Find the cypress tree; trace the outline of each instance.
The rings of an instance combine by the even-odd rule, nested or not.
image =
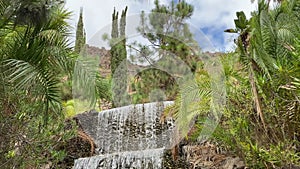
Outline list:
[[[119,54],[120,59],[119,59],[121,63],[122,61],[126,61],[127,58],[126,43],[125,29],[126,25],[126,21],[127,5],[125,9],[125,10],[122,11],[122,13],[120,23],[120,37],[121,39],[119,47],[120,45],[120,56]],[[127,67],[127,63],[125,62],[125,66]]]
[[[112,75],[114,74],[115,70],[117,67],[117,59],[118,55],[117,50],[117,46],[116,42],[119,35],[118,30],[118,11],[117,13],[114,7],[114,11],[112,15],[112,24],[111,41],[111,45],[110,43],[111,48],[110,53],[111,51],[111,71]]]
[[[122,13],[120,23],[120,34],[121,38],[124,38],[124,39],[123,39],[125,43],[125,33],[126,21],[127,6],[126,5],[125,10],[122,11]]]
[[[111,48],[111,71],[113,79],[113,87],[112,85],[113,90],[114,106],[123,106],[129,103],[129,100],[127,92],[127,62],[126,41],[125,29],[126,27],[126,19],[127,7],[123,10],[122,10],[120,22],[118,25],[118,12],[116,12],[115,8],[112,16],[112,21],[111,44],[110,42]],[[117,67],[119,71],[115,71],[117,70]]]
[[[86,42],[86,38],[83,22],[83,9],[81,6],[80,11],[79,20],[78,20],[76,32],[76,38],[74,51],[79,54],[82,48],[85,44]]]

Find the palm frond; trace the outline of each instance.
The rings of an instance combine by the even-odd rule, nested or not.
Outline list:
[[[107,79],[102,78],[98,73],[96,76],[96,81],[95,86],[96,84],[96,89],[97,97],[101,99],[104,99],[108,101],[111,101],[112,99],[111,82]]]
[[[42,67],[37,67],[25,61],[13,59],[9,59],[3,62],[6,69],[7,69],[5,73],[8,82],[13,83],[16,89],[16,90],[27,91],[33,97],[35,101],[40,102],[46,103],[47,110],[44,111],[45,115],[48,115],[49,111],[53,111],[55,107],[57,108],[57,105],[60,105],[60,91],[58,85],[59,81],[56,74],[54,74],[49,70],[40,68]],[[50,106],[54,104],[55,106]]]
[[[211,94],[211,86],[210,79],[207,74],[203,73],[198,77],[196,77],[197,81],[193,78],[189,78],[182,84],[180,86],[181,91],[177,96],[174,105],[172,105],[165,110],[164,116],[173,116],[176,120],[176,125],[179,131],[181,136],[186,136],[189,130],[192,126],[195,121],[195,117],[198,115],[206,116],[210,108]]]
[[[80,101],[88,101],[90,105],[86,105],[87,109],[92,108],[95,106],[97,98],[96,95],[96,86],[97,68],[98,64],[97,66],[98,61],[95,61],[95,59],[90,57],[81,57],[77,59],[77,60],[74,67],[73,81],[72,85],[73,89],[72,88],[73,93],[73,97],[74,97]]]
[[[58,85],[60,82],[60,75],[66,73],[72,74],[70,72],[73,66],[73,62],[70,56],[71,50],[67,36],[69,33],[69,28],[66,20],[70,14],[61,8],[50,12],[51,18],[42,22],[39,26],[33,25],[12,25],[7,23],[4,27],[0,27],[1,32],[0,36],[1,46],[0,50],[1,56],[0,64],[1,66],[1,70],[5,70],[2,75],[4,80],[9,83],[14,90],[25,91],[32,100],[41,104],[41,112],[45,113],[45,118],[52,112],[60,114],[61,111],[60,106],[60,89]],[[9,23],[14,23],[12,19]]]

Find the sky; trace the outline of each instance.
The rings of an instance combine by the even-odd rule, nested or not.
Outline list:
[[[232,51],[234,48],[233,38],[237,35],[224,33],[224,30],[230,28],[234,28],[234,21],[237,11],[244,11],[248,19],[251,15],[251,12],[255,10],[257,7],[256,3],[251,4],[250,0],[186,0],[186,2],[194,6],[194,12],[192,16],[188,21],[190,27],[201,47],[205,51],[211,51],[215,52],[220,51]],[[139,24],[139,15],[143,9],[146,13],[154,8],[153,0],[66,0],[66,8],[73,12],[72,18],[69,22],[74,27],[73,32],[75,37],[75,31],[77,20],[78,22],[80,8],[83,8],[84,27],[85,27],[87,38],[87,43],[93,46],[102,47],[108,47],[107,42],[102,40],[102,34],[106,33],[110,34],[112,12],[115,6],[117,11],[121,11],[127,6],[128,6],[126,34],[129,41],[135,39],[139,41],[144,41],[136,32],[136,28]],[[169,4],[172,0],[159,0],[163,4]],[[176,2],[179,0],[173,0]],[[71,39],[74,41],[75,38]]]

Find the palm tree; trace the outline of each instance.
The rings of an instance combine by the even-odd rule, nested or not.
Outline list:
[[[53,136],[60,132],[59,126],[62,115],[60,97],[60,90],[59,86],[61,74],[69,74],[72,66],[71,51],[70,45],[68,40],[69,32],[69,27],[66,21],[70,15],[63,7],[47,0],[41,0],[29,1],[25,0],[11,1],[4,0],[0,2],[0,107],[2,111],[0,113],[0,129],[1,133],[0,144],[0,154],[6,155],[0,157],[1,164],[0,168],[21,168],[28,165],[30,168],[34,168],[32,163],[39,163],[45,154],[50,155],[48,150],[43,148],[43,154],[38,147],[47,145],[53,147],[57,140]],[[55,124],[52,123],[55,118]]]
[[[70,70],[71,63],[69,57],[70,51],[71,51],[67,37],[69,34],[69,28],[66,20],[71,14],[60,7],[54,7],[49,13],[50,17],[42,22],[33,24],[31,23],[23,23],[20,25],[16,21],[14,26],[10,21],[7,28],[0,30],[2,32],[6,32],[6,34],[1,37],[3,44],[1,47],[1,69],[4,70],[2,76],[4,81],[9,84],[14,88],[25,91],[28,95],[32,96],[34,101],[43,103],[43,111],[47,117],[48,113],[52,111],[59,112],[60,96],[57,84],[60,83],[59,74],[66,73]]]
[[[258,10],[248,22],[243,12],[237,12],[238,19],[235,20],[236,28],[235,32],[240,34],[237,43],[239,51],[241,54],[240,58],[243,63],[248,66],[249,74],[249,78],[256,107],[256,111],[260,118],[264,127],[265,125],[261,102],[262,97],[266,98],[265,94],[259,96],[259,93],[262,93],[262,86],[258,85],[258,77],[264,77],[272,83],[272,79],[271,74],[273,74],[279,61],[288,59],[290,55],[288,46],[293,45],[295,38],[299,36],[299,24],[297,16],[294,10],[296,9],[297,1],[292,1],[286,4],[282,4],[273,10],[269,12],[269,1],[260,1],[258,4]]]

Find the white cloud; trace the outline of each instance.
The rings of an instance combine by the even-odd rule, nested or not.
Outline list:
[[[138,17],[141,11],[142,10],[149,11],[154,7],[153,0],[84,0],[67,0],[66,7],[70,10],[74,12],[71,23],[75,27],[78,17],[80,7],[83,7],[84,23],[87,36],[87,40],[89,40],[93,37],[90,43],[94,43],[97,39],[101,40],[101,35],[94,35],[102,29],[101,33],[105,32],[110,33],[110,31],[111,17],[114,6],[118,12],[125,8],[126,4],[128,7],[128,15],[134,23],[127,22],[127,31],[133,33],[138,23]],[[209,31],[207,36],[215,45],[217,49],[225,49],[230,48],[233,44],[228,42],[230,35],[223,34],[222,28],[234,28],[234,24],[235,12],[243,10],[249,19],[250,15],[250,12],[256,9],[255,4],[251,4],[250,0],[186,0],[186,2],[191,3],[194,7],[194,13],[190,21],[193,26],[197,28],[209,28],[216,31]],[[225,40],[215,39],[215,33],[222,34],[221,38],[225,38]],[[167,4],[169,0],[161,0],[162,4]],[[226,44],[222,43],[224,40]]]
[[[233,40],[232,35],[228,35],[228,33],[223,33],[224,29],[231,28],[235,28],[234,24],[234,20],[236,17],[236,11],[244,11],[247,17],[250,18],[251,14],[256,8],[256,3],[251,4],[250,0],[211,0],[207,1],[201,0],[195,0],[191,1],[186,1],[190,3],[194,6],[194,14],[191,19],[191,23],[205,29],[212,29],[205,32],[209,38],[216,47],[216,50],[226,51],[231,50],[234,45],[232,41]]]
[[[79,16],[80,7],[83,7],[83,11],[84,25],[87,35],[88,40],[92,38],[98,31],[104,28],[105,28],[111,24],[112,14],[114,7],[115,7],[117,11],[121,11],[122,10],[127,6],[128,6],[128,15],[131,15],[138,12],[142,10],[147,10],[152,6],[148,1],[120,0],[106,0],[108,1],[100,0],[78,0],[74,1],[68,0],[66,2],[66,8],[73,12],[73,16],[71,22],[70,20],[70,24],[76,28],[76,24],[78,20]]]

